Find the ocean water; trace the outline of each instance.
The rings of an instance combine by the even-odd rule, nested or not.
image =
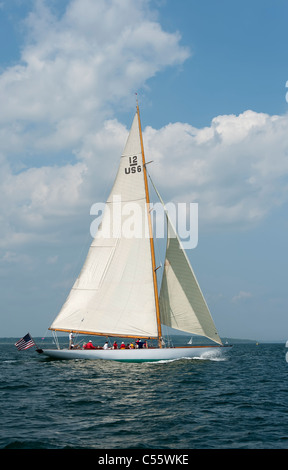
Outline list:
[[[20,352],[15,348],[13,339],[2,339],[0,343],[1,376],[0,385],[0,449],[169,449],[288,449],[288,367],[285,344],[237,344],[222,351],[199,359],[184,359],[170,362],[158,363],[131,364],[101,361],[53,361],[39,356],[33,348]]]

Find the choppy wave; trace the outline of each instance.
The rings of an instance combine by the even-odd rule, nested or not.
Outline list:
[[[19,353],[13,345],[0,345],[1,374],[0,391],[0,414],[1,418],[0,447],[14,449],[137,449],[167,449],[288,448],[287,376],[288,365],[285,359],[285,345],[236,345],[224,352],[204,354],[201,358],[195,358],[139,364],[114,363],[103,361],[43,361],[31,350]]]

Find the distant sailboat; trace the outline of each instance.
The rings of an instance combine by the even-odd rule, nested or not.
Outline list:
[[[157,346],[137,349],[96,349],[92,350],[78,349],[49,349],[39,349],[38,352],[49,357],[63,359],[97,359],[140,362],[199,357],[204,353],[223,346],[203,295],[189,261],[167,213],[167,241],[166,256],[160,294],[158,292],[152,223],[149,209],[150,202],[139,109],[137,102],[136,114],[120,162],[118,172],[107,203],[99,229],[91,245],[83,267],[62,308],[50,327],[56,337],[56,331],[69,333],[150,340],[157,339]],[[149,229],[149,237],[126,237],[120,232],[111,234],[111,220],[119,208],[119,200],[126,203],[136,203],[140,209],[138,222]],[[215,343],[205,346],[165,347],[162,336],[162,325],[211,339]]]

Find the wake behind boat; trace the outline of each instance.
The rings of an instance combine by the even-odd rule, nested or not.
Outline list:
[[[170,360],[181,358],[199,357],[205,353],[223,346],[205,300],[187,256],[181,245],[180,240],[166,210],[167,234],[166,256],[159,295],[155,259],[154,241],[150,209],[151,208],[139,109],[137,102],[136,114],[120,161],[118,172],[106,204],[102,220],[97,233],[93,240],[83,267],[62,308],[50,327],[56,339],[56,332],[124,338],[157,340],[157,347],[119,350],[111,349],[61,349],[57,341],[58,349],[38,349],[39,353],[52,358],[63,359],[98,359],[135,362]],[[165,347],[162,336],[162,325],[193,334],[208,338],[214,342],[209,346]],[[127,208],[134,211],[134,224],[146,230],[146,236],[141,231],[128,237],[123,228],[127,222]],[[115,220],[119,221],[117,227],[111,228]]]

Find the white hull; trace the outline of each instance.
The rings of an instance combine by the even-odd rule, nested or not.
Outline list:
[[[37,350],[42,355],[47,356],[53,359],[68,360],[74,359],[97,360],[110,360],[124,362],[147,362],[173,360],[184,358],[198,358],[205,357],[205,355],[218,351],[223,346],[195,346],[193,347],[187,347],[167,348],[135,349],[115,350],[111,349],[105,350],[104,349],[88,350],[51,349]]]

